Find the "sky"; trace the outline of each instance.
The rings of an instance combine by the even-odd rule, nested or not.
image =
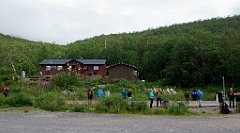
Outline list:
[[[198,20],[204,20],[219,17],[226,17],[240,14],[240,0],[0,0],[0,33],[35,41],[40,41],[61,44],[68,44],[75,41],[101,35],[116,34],[125,32],[126,33],[145,30],[151,28],[155,28],[177,24],[190,22]]]

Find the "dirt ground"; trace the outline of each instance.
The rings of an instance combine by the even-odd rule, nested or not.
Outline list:
[[[106,114],[84,113],[57,112],[33,111],[34,112],[13,111],[9,111],[5,112],[0,112],[0,133],[167,133],[165,132],[175,133],[236,133],[240,131],[240,115],[233,114],[214,116],[177,116],[139,115],[122,115]]]

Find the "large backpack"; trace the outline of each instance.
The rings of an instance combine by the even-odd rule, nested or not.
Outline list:
[[[223,103],[221,111],[221,113],[226,114],[228,114],[230,112],[227,104],[225,103]]]

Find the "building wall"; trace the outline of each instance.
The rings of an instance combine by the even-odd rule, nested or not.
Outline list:
[[[114,65],[116,66],[109,67],[107,71],[108,71],[108,75],[110,79],[114,81],[122,78],[129,80],[134,81],[138,80],[138,76],[136,74],[136,70],[132,67],[126,65],[120,64],[118,65]]]
[[[56,65],[56,69],[52,69],[48,71],[46,69],[47,66],[50,66],[48,65],[44,66],[45,65],[41,65],[41,71],[43,75],[55,75],[60,72],[63,71],[67,71],[65,72],[73,70],[77,72],[80,75],[100,75],[105,76],[107,72],[105,63],[104,65],[85,65],[79,63],[79,62],[72,60],[74,61],[70,61],[66,66],[65,64],[62,68],[62,70],[57,70],[57,66],[63,66],[61,65]],[[94,70],[94,66],[98,66],[98,70]],[[87,66],[87,69],[84,69],[84,66]]]
[[[87,65],[87,70],[84,70],[83,74],[84,73],[86,75],[100,75],[105,76],[107,72],[106,67],[106,65]],[[94,66],[98,66],[98,70],[94,70]]]

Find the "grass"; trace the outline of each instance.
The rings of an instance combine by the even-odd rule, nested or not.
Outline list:
[[[7,102],[6,101],[7,98],[0,96],[0,109],[12,108],[16,105],[20,107],[33,104],[31,107],[42,109],[50,111],[60,111],[83,112],[111,113],[124,114],[140,114],[163,115],[185,115],[192,114],[192,112],[188,112],[184,106],[179,104],[175,104],[168,109],[157,109],[159,108],[150,109],[146,103],[149,99],[149,89],[155,85],[148,83],[146,87],[143,83],[134,83],[124,80],[113,83],[107,83],[101,86],[99,80],[93,81],[83,81],[74,80],[74,84],[70,85],[66,82],[70,81],[63,76],[62,76],[54,83],[56,87],[54,89],[54,85],[48,88],[44,89],[32,86],[30,86],[26,83],[14,83],[10,88],[9,99],[13,99]],[[84,104],[83,105],[75,104],[66,104],[65,101],[87,100],[86,91],[88,87],[94,88],[94,99],[97,99],[97,90],[100,88],[104,90],[110,89],[111,96],[105,99],[97,104],[89,106]],[[204,95],[202,100],[213,100],[216,92],[223,88],[211,86],[202,88],[201,89]],[[163,94],[162,96],[162,100],[179,101],[183,101],[183,95],[185,88],[175,89],[177,91],[177,95]],[[129,89],[133,90],[133,97],[132,101],[139,101],[130,103],[126,100],[123,100],[120,94],[122,88]],[[65,86],[67,84],[67,88],[63,89],[58,87],[62,85]],[[190,92],[194,89],[200,89],[198,88],[187,88]],[[62,77],[65,80],[63,85],[61,81],[62,81]],[[27,109],[24,112],[32,111]],[[23,103],[31,103],[29,104],[21,104]],[[20,104],[17,102],[22,101]],[[61,83],[61,85],[56,84]],[[14,104],[7,104],[12,103]]]

